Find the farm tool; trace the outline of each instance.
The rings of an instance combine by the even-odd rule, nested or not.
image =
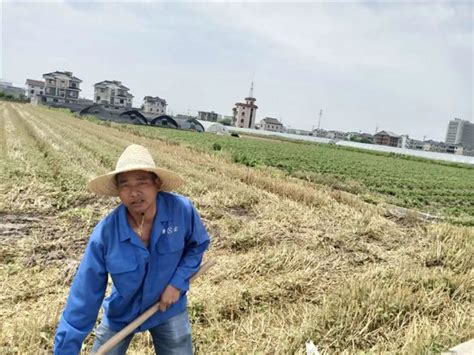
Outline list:
[[[159,304],[161,303],[157,302],[134,320],[128,325],[115,335],[99,348],[95,355],[105,355],[111,350],[126,337],[142,324],[154,314],[159,310]],[[210,269],[216,262],[211,259],[202,265],[198,271],[191,277],[190,282],[192,282],[198,277],[202,275]]]

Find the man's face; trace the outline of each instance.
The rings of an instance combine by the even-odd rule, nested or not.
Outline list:
[[[159,180],[155,175],[149,172],[139,170],[137,171],[132,171],[118,174],[116,178],[119,195],[122,202],[131,213],[144,213],[155,203]]]

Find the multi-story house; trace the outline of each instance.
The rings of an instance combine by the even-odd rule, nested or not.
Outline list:
[[[44,92],[42,97],[42,101],[48,103],[48,102],[63,103],[75,103],[79,97],[80,87],[79,87],[82,80],[74,76],[72,72],[67,71],[63,72],[55,71],[57,72],[47,73],[42,76],[45,80]]]
[[[260,129],[268,131],[283,132],[284,128],[282,124],[278,119],[269,117],[266,117],[260,121]]]
[[[198,115],[199,120],[208,121],[217,122],[218,118],[218,114],[212,111],[210,112],[200,111],[199,110]]]
[[[132,106],[132,100],[134,96],[129,93],[129,88],[125,87],[120,81],[112,81],[106,80],[101,82],[94,84],[94,102],[98,104],[115,108],[123,108],[130,109]]]
[[[397,147],[400,145],[401,141],[401,137],[398,135],[392,132],[386,131],[380,131],[374,135],[374,143],[380,145],[386,145],[390,146]]]
[[[25,85],[26,83],[27,89],[27,96],[30,100],[36,97],[41,96],[43,95],[44,91],[45,84],[44,81],[29,79],[27,79]]]
[[[166,113],[167,104],[166,100],[162,99],[159,97],[145,96],[143,102],[142,106],[142,110],[146,113],[151,114],[165,115]]]
[[[253,81],[250,90],[249,96],[245,98],[245,103],[236,103],[233,109],[233,119],[235,127],[246,128],[255,128],[256,114],[258,107],[259,106],[255,105],[256,98],[253,97]]]

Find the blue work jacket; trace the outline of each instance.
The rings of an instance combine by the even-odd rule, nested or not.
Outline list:
[[[189,288],[189,279],[198,270],[203,255],[209,244],[209,236],[196,210],[187,198],[173,193],[159,192],[157,196],[157,213],[154,220],[148,249],[128,223],[126,207],[122,204],[100,221],[94,229],[71,287],[68,299],[57,329],[54,347],[54,354],[78,354],[85,338],[94,327],[101,304],[104,308],[103,322],[112,330],[119,331],[147,309],[158,301],[166,286],[170,284],[181,291],[180,299],[165,312],[158,312],[137,329],[137,332],[149,329],[186,310],[187,303],[186,292]],[[114,285],[110,296],[104,299],[109,273]]]

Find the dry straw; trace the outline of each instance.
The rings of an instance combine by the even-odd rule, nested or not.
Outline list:
[[[89,234],[96,222],[116,204],[116,200],[98,199],[83,188],[92,171],[99,174],[114,168],[115,160],[127,145],[137,143],[149,148],[157,165],[175,171],[189,182],[178,190],[190,197],[199,209],[213,239],[209,256],[219,259],[219,266],[193,286],[189,307],[197,353],[304,353],[306,341],[312,339],[323,353],[352,353],[361,352],[418,353],[439,352],[474,336],[474,330],[469,316],[472,312],[474,236],[472,228],[391,215],[381,208],[368,205],[356,197],[264,169],[260,171],[229,163],[225,157],[216,157],[176,145],[138,135],[125,128],[109,127],[73,117],[63,112],[22,105],[0,103],[3,155],[0,185],[4,197],[0,207],[11,215],[40,218],[30,223],[17,223],[12,235],[6,233],[5,222],[0,222],[1,258],[0,280],[2,287],[0,319],[2,323],[0,350],[2,354],[34,354],[51,351],[56,325],[67,295],[71,271],[81,256]],[[147,334],[139,334],[132,341],[130,353],[152,354],[152,344]],[[94,337],[90,334],[82,351],[89,352]]]

